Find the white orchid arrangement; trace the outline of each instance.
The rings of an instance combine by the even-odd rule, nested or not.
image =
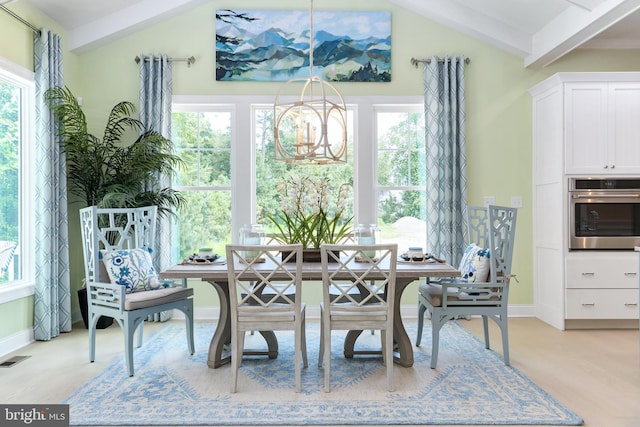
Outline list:
[[[281,196],[280,209],[275,215],[266,214],[267,218],[272,221],[278,231],[274,239],[284,244],[301,243],[304,249],[313,248],[319,248],[322,243],[338,243],[342,241],[353,232],[352,224],[353,216],[347,217],[345,210],[352,187],[348,184],[341,184],[335,204],[330,204],[330,193],[331,185],[328,178],[320,178],[302,177],[302,178],[282,180],[277,185],[278,192]]]

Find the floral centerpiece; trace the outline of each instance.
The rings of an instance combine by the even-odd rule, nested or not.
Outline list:
[[[295,179],[291,178],[279,182],[276,187],[281,198],[279,211],[274,215],[266,214],[267,218],[273,223],[278,231],[274,239],[279,242],[287,244],[301,243],[304,249],[318,249],[322,243],[339,243],[352,234],[353,230],[352,224],[353,216],[348,216],[345,210],[351,188],[350,184],[342,184],[339,188],[337,199],[333,205],[330,201],[331,184],[328,178],[303,177]]]

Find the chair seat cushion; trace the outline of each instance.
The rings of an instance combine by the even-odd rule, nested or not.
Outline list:
[[[193,288],[180,288],[163,288],[155,290],[143,291],[131,293],[127,294],[125,298],[125,310],[129,311],[159,305],[184,299],[193,296]]]
[[[454,286],[447,286],[447,306],[469,305],[469,301],[478,301],[473,305],[477,306],[482,304],[482,300],[489,301],[499,301],[499,297],[494,294],[487,288],[480,288],[475,292],[471,293]],[[434,307],[441,307],[443,303],[443,286],[439,284],[429,283],[424,283],[419,286],[419,293]],[[492,306],[496,304],[487,303],[487,305]]]

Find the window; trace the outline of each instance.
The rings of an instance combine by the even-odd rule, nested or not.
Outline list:
[[[32,176],[33,167],[32,138],[34,131],[33,119],[34,103],[34,88],[33,73],[0,58],[0,303],[24,296],[32,292],[24,285],[33,278],[33,271],[27,270],[28,264],[22,262],[33,251],[32,234],[34,228],[32,211],[34,191]]]
[[[173,186],[185,196],[187,203],[185,208],[180,212],[176,229],[177,238],[173,250],[173,260],[177,261],[197,252],[202,248],[211,248],[216,253],[223,253],[225,244],[231,241],[231,214],[232,210],[231,169],[231,143],[232,107],[210,105],[193,108],[176,106],[172,115],[172,140],[185,165],[178,173]]]
[[[353,111],[349,110],[347,114],[348,160],[346,164],[293,166],[275,159],[273,130],[274,126],[273,110],[272,106],[256,106],[253,110],[253,114],[256,169],[256,217],[258,223],[265,225],[268,233],[276,231],[264,214],[269,214],[273,215],[279,210],[281,198],[277,190],[278,182],[289,177],[295,179],[303,176],[321,179],[327,179],[330,183],[330,200],[335,201],[341,185],[346,184],[353,186],[354,181],[353,172]],[[347,204],[346,217],[353,217],[353,197]]]
[[[381,230],[382,241],[392,241],[398,243],[400,249],[411,247],[424,247],[426,240],[426,164],[424,118],[420,105],[395,106],[377,106],[375,114],[375,120],[377,155],[377,198],[378,224]]]
[[[210,247],[217,253],[223,254],[225,244],[232,242],[243,224],[260,223],[270,232],[274,231],[264,213],[274,214],[280,206],[276,183],[288,174],[293,166],[274,160],[273,131],[273,96],[173,96],[172,139],[186,164],[175,182],[176,189],[182,190],[190,203],[180,215],[174,253],[176,262],[201,248]],[[348,102],[348,163],[343,165],[295,166],[295,173],[330,178],[336,193],[342,183],[353,184],[354,196],[348,208],[354,217],[354,224],[378,222],[383,241],[397,242],[401,251],[410,246],[426,246],[425,139],[421,97],[352,97]]]

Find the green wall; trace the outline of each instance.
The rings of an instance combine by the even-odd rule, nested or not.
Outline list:
[[[315,0],[315,9],[390,10],[392,18],[392,81],[388,83],[345,83],[336,85],[343,95],[422,95],[422,71],[410,65],[410,58],[437,55],[464,55],[472,59],[466,70],[466,83],[469,204],[482,204],[483,195],[494,195],[497,203],[509,205],[511,196],[523,196],[523,207],[519,212],[513,271],[519,280],[511,290],[511,304],[533,305],[532,270],[531,144],[532,122],[531,100],[527,89],[549,76],[561,71],[640,71],[640,52],[625,50],[577,50],[548,67],[524,69],[523,60],[391,4],[386,0]],[[66,53],[64,59],[65,80],[76,96],[81,96],[91,130],[100,136],[107,114],[113,105],[123,99],[138,103],[138,65],[133,61],[138,54],[165,53],[172,57],[196,56],[196,62],[190,69],[182,62],[173,66],[173,90],[175,95],[213,94],[218,95],[275,95],[281,84],[264,82],[215,82],[214,71],[215,8],[266,8],[263,0],[213,0],[207,4],[82,54]],[[0,55],[28,68],[32,67],[31,30],[0,11]],[[81,205],[72,203],[70,220],[73,299],[76,308],[75,291],[83,276],[77,212]],[[0,304],[0,339],[32,325],[30,318],[17,315],[16,303],[9,308]],[[52,24],[46,18],[19,2],[8,6],[36,26]],[[275,9],[304,9],[299,0],[273,0],[268,7]],[[197,287],[197,306],[216,303],[209,288]],[[410,288],[402,302],[409,304],[417,300]],[[20,317],[20,321],[7,326],[5,316]],[[54,31],[59,31],[56,25],[50,25]]]

